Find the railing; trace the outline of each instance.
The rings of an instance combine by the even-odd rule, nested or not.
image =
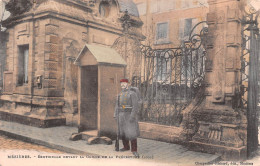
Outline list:
[[[201,86],[204,79],[206,51],[203,46],[208,32],[206,27],[202,28],[198,34],[194,33],[195,29],[206,22],[200,22],[191,31],[188,41],[183,41],[181,46],[177,48],[157,49],[153,49],[148,46],[142,46],[142,73],[140,77],[132,78],[134,86],[138,86],[141,91],[143,99],[143,105],[140,114],[141,121],[173,126],[177,126],[181,123],[182,117],[181,113],[183,109],[185,109],[197,92],[197,91]]]

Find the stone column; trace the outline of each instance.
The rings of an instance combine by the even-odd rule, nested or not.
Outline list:
[[[198,123],[199,127],[191,142],[194,146],[196,150],[205,151],[209,153],[221,154],[224,159],[229,160],[238,160],[246,158],[246,146],[247,142],[246,137],[246,126],[247,128],[246,114],[245,110],[241,109],[239,104],[240,79],[240,75],[241,63],[240,59],[241,53],[241,44],[242,40],[241,33],[242,28],[241,24],[244,2],[236,0],[208,0],[209,6],[209,11],[207,18],[209,29],[207,45],[206,71],[205,78],[206,85],[205,92],[205,98],[199,108],[194,112],[194,116]]]

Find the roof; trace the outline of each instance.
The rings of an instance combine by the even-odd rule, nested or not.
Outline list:
[[[123,65],[125,66],[126,64],[125,60],[112,48],[98,45],[94,44],[85,44],[85,45],[79,54],[75,61],[75,63],[77,63],[81,60],[80,59],[84,54],[85,50],[89,50],[99,64],[101,63]]]
[[[130,15],[134,16],[139,17],[139,14],[138,9],[136,5],[133,1],[134,0],[118,0],[119,5],[120,9],[121,12],[125,12],[127,10],[129,15]]]

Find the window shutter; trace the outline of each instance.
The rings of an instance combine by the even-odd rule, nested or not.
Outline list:
[[[28,83],[28,65],[29,51],[30,50],[26,49],[24,51],[24,83]]]
[[[157,23],[156,30],[156,39],[157,41],[160,37],[160,24]]]
[[[193,18],[192,20],[192,24],[191,31],[198,22],[198,19],[197,18]],[[193,34],[197,33],[199,29],[200,28],[195,28],[193,32]]]
[[[192,28],[198,23],[198,19],[197,18],[193,18],[192,21]]]
[[[184,25],[185,19],[180,19],[179,22],[179,39],[182,39],[184,36]]]
[[[192,19],[191,18],[187,18],[186,20],[185,18],[184,27],[184,37],[188,37],[190,34],[192,27]]]

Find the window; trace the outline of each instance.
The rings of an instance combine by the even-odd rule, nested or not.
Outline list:
[[[156,44],[166,43],[169,42],[168,39],[168,22],[162,22],[164,23],[159,23],[157,24],[156,39]]]
[[[146,5],[147,7],[146,3],[140,3],[138,4],[137,5],[138,10],[139,14],[140,15],[145,15],[146,13]]]
[[[191,31],[193,28],[197,23],[197,19],[193,18],[189,18],[185,19],[181,19],[179,23],[179,38],[182,40],[187,40],[191,32]]]
[[[173,0],[161,0],[159,6],[160,6],[160,10],[161,12],[166,11],[172,10],[175,9],[175,2],[177,1]]]
[[[208,5],[207,0],[182,0],[181,3],[181,7],[184,8],[188,8],[203,7],[208,7]]]
[[[184,33],[184,36],[189,36],[190,33],[192,29],[192,19],[185,19]]]
[[[27,84],[28,82],[28,67],[29,51],[29,45],[25,45],[23,46],[19,46],[18,48],[19,52],[18,59],[18,85],[20,85]]]
[[[110,11],[110,7],[109,3],[105,2],[101,2],[99,8],[99,12],[101,16],[101,17],[105,17],[105,18],[109,16]]]
[[[161,12],[168,11],[174,9],[175,9],[175,2],[177,1],[173,0],[152,0],[151,3],[151,11],[152,13]]]
[[[208,7],[208,5],[207,0],[197,0],[197,5],[201,7]]]

